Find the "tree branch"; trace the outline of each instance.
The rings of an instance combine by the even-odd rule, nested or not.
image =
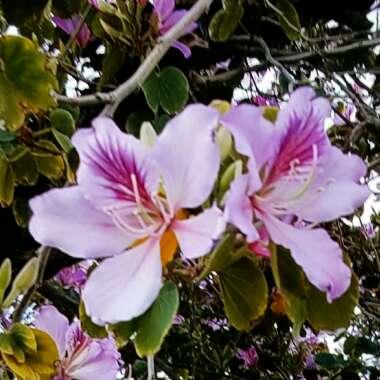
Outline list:
[[[161,38],[136,71],[130,78],[114,90],[108,93],[100,92],[95,94],[82,96],[75,98],[70,98],[60,95],[56,95],[58,102],[63,103],[81,106],[86,106],[98,104],[108,104],[105,108],[102,113],[108,116],[112,116],[120,103],[138,87],[143,84],[146,79],[154,69],[175,41],[185,34],[188,27],[191,23],[197,20],[209,7],[213,0],[198,0],[188,12]]]

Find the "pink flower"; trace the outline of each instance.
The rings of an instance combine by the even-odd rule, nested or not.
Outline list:
[[[93,339],[81,330],[80,324],[77,320],[70,324],[67,318],[63,315],[52,305],[47,305],[40,308],[35,321],[35,326],[39,329],[44,331],[52,337],[56,343],[60,357],[60,362],[57,369],[57,375],[53,380],[114,380],[119,370],[120,360],[120,355],[112,338],[98,339]]]
[[[170,121],[159,136],[153,150],[132,136],[122,133],[110,118],[100,118],[93,120],[93,128],[79,130],[73,137],[73,143],[79,154],[81,161],[77,175],[78,186],[52,190],[31,200],[30,205],[34,213],[30,223],[30,231],[34,238],[42,244],[58,248],[72,256],[85,258],[112,257],[103,261],[91,274],[82,292],[87,312],[98,324],[130,320],[145,312],[156,298],[162,285],[162,269],[174,256],[178,244],[185,259],[193,259],[207,254],[222,229],[224,219],[220,210],[214,206],[189,219],[187,209],[197,209],[205,202],[213,188],[218,172],[220,160],[219,149],[214,137],[214,130],[218,124],[218,111],[202,105],[191,105]]]
[[[75,15],[69,19],[64,19],[57,16],[54,16],[52,19],[56,25],[69,35],[73,34],[82,21],[81,17],[79,15]],[[86,24],[83,24],[78,33],[76,37],[76,41],[81,48],[85,48],[90,40],[91,36],[91,32]]]
[[[159,26],[158,24],[160,34],[163,35],[169,31],[187,12],[187,11],[183,9],[175,10],[175,0],[153,0],[154,12],[157,17]],[[191,54],[190,48],[182,42],[176,41],[172,46],[177,49],[181,51],[185,58],[189,58]],[[191,33],[197,28],[197,24],[193,21],[186,31],[186,33]]]
[[[247,350],[238,349],[237,352],[236,357],[243,360],[244,362],[244,367],[247,369],[251,368],[251,367],[256,365],[259,359],[257,352],[254,346],[250,346]]]
[[[287,106],[279,112],[276,123],[272,124],[262,117],[262,110],[252,105],[241,105],[233,109],[223,117],[222,121],[229,129],[234,136],[236,149],[242,154],[248,156],[248,173],[240,176],[233,183],[226,202],[226,214],[229,221],[239,228],[247,237],[248,243],[261,239],[256,226],[264,226],[274,242],[289,249],[293,258],[303,269],[309,281],[322,291],[327,293],[327,298],[330,302],[343,294],[350,285],[351,271],[343,261],[341,249],[322,228],[314,228],[309,224],[298,223],[294,226],[286,221],[290,215],[307,222],[318,223],[330,221],[340,216],[352,213],[357,207],[361,206],[370,194],[368,187],[357,184],[366,171],[365,165],[361,159],[354,155],[345,155],[337,148],[331,145],[324,130],[324,119],[332,114],[330,104],[324,98],[316,98],[313,89],[305,87],[297,90],[292,95]]]

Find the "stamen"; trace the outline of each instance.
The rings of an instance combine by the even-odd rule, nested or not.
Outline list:
[[[292,196],[289,200],[295,200],[299,198],[306,192],[310,185],[314,177],[317,168],[318,160],[318,149],[316,144],[312,144],[312,149],[313,155],[311,168],[309,170],[308,177],[307,177],[303,186],[297,193]]]

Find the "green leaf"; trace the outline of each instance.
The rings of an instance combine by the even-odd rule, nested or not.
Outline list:
[[[20,323],[14,323],[11,328],[10,333],[14,342],[25,351],[31,351],[35,352],[37,349],[37,342],[33,333],[32,329]]]
[[[4,296],[5,292],[10,284],[12,275],[12,266],[11,261],[9,258],[5,258],[2,263],[0,267],[0,304],[2,303]]]
[[[129,133],[134,135],[134,136],[138,138],[140,133],[140,129],[143,122],[152,120],[154,116],[151,111],[150,109],[141,109],[134,112],[133,112],[128,116],[127,121],[125,126],[125,130]]]
[[[169,114],[173,114],[181,110],[186,105],[188,98],[189,85],[186,76],[178,69],[169,65],[163,69],[160,73],[153,72],[143,84],[141,87],[144,93],[147,103],[153,112],[157,113],[161,104],[162,109]]]
[[[27,200],[23,198],[16,198],[13,203],[12,206],[12,211],[16,222],[18,226],[22,228],[26,228],[28,225],[29,220],[31,215],[31,212]]]
[[[0,130],[0,142],[10,142],[14,141],[17,137],[17,135],[15,133],[2,130]]]
[[[166,282],[161,289],[157,298],[153,304],[142,316],[138,318],[138,325],[137,334],[135,340],[135,345],[136,351],[140,357],[156,354],[159,350],[171,326],[179,306],[179,296],[178,291],[174,283],[170,282]]]
[[[1,334],[0,335],[0,352],[11,355],[14,353],[12,344],[12,340],[11,336],[7,333],[3,333]]]
[[[6,207],[10,205],[13,201],[14,193],[15,182],[14,173],[10,163],[5,160],[0,158],[0,204]]]
[[[44,111],[55,105],[55,100],[52,94],[53,90],[57,89],[57,81],[49,66],[51,66],[47,56],[40,52],[31,40],[20,36],[8,36],[0,37],[0,118],[5,120],[6,125],[9,129],[14,130],[22,126],[26,114]]]
[[[72,143],[71,142],[70,138],[66,135],[55,129],[53,129],[52,132],[56,140],[61,147],[65,153],[69,153],[74,147]]]
[[[339,328],[347,327],[354,314],[354,310],[359,298],[359,284],[357,276],[353,273],[352,274],[351,285],[347,291],[339,298],[330,303],[327,302],[326,298],[326,294],[320,291],[308,282],[306,289],[307,300],[308,318],[314,329],[321,330],[335,330]]]
[[[52,127],[56,130],[67,136],[71,137],[75,131],[75,121],[71,113],[67,110],[60,108],[51,111],[49,115],[49,119]]]
[[[303,323],[307,317],[307,312],[305,300],[305,279],[302,270],[294,261],[288,251],[281,248],[276,249],[273,245],[272,247],[271,254],[271,261],[272,271],[276,285],[284,299],[285,312],[294,325],[294,335],[298,335]]]
[[[252,321],[256,320],[264,314],[267,305],[268,293],[267,284],[264,276],[261,270],[259,270],[251,260],[247,258],[243,258],[222,271],[219,275],[220,285],[222,292],[222,298],[226,314],[232,326],[239,330],[248,330]]]
[[[83,302],[81,302],[79,308],[79,316],[81,324],[82,329],[88,333],[88,335],[94,338],[98,338],[99,339],[108,337],[108,333],[104,326],[100,326],[93,323],[89,316],[86,314],[85,307]]]
[[[36,281],[38,273],[39,268],[38,259],[35,257],[28,261],[17,275],[12,284],[12,287],[4,302],[3,307],[9,307],[18,295],[25,292],[32,286],[33,286]]]
[[[233,234],[227,234],[217,245],[209,256],[208,260],[204,269],[200,275],[198,280],[204,279],[211,271],[219,272],[226,268],[232,264],[236,261],[242,257],[235,252],[235,238]]]
[[[18,158],[14,160],[10,157],[15,178],[15,182],[21,185],[32,186],[36,184],[38,179],[39,175],[37,164],[29,149],[25,147],[17,147],[11,156],[17,156]]]
[[[50,378],[50,376],[54,375],[56,371],[56,363],[58,362],[59,358],[57,347],[53,339],[46,333],[40,330],[33,328],[27,328],[33,333],[36,344],[36,350],[27,350],[24,354],[24,360],[20,361],[14,353],[9,355],[4,353],[2,356],[6,364],[20,379],[29,380],[41,380],[41,377],[46,378]]]
[[[299,38],[300,34],[301,26],[296,8],[293,5],[289,0],[277,0],[277,8],[281,11],[282,15],[278,14],[277,16],[281,25],[281,26],[289,40],[295,40]],[[292,26],[288,25],[291,24]]]
[[[145,81],[141,87],[143,91],[148,105],[152,110],[153,112],[157,113],[160,105],[160,79],[158,74],[154,71],[150,74],[150,75]]]
[[[37,148],[32,151],[32,153],[36,161],[39,172],[45,176],[50,179],[59,179],[63,175],[65,168],[65,164],[60,152],[58,148],[51,142],[47,140],[41,140],[36,144]]]
[[[209,25],[209,33],[211,39],[217,42],[224,42],[228,40],[238,26],[241,19],[244,13],[244,9],[241,4],[239,0],[230,0],[225,8],[226,9],[220,9],[213,17]]]
[[[129,321],[123,322],[118,323],[111,326],[110,327],[110,328],[113,332],[115,334],[116,340],[119,346],[122,346],[131,339],[132,335],[135,333],[138,328],[138,318],[136,318]]]
[[[100,79],[100,85],[102,86],[107,83],[108,83],[111,78],[116,74],[117,74],[122,67],[126,59],[127,51],[126,45],[122,44],[106,44],[106,50],[102,65],[102,75]]]
[[[188,100],[189,85],[186,76],[178,69],[174,67],[169,66],[164,68],[160,74],[160,101],[161,105],[165,112],[169,114],[173,114],[183,109],[186,104]]]
[[[315,355],[315,363],[322,367],[330,370],[340,368],[345,366],[345,360],[340,356],[332,354],[325,352],[320,352]]]

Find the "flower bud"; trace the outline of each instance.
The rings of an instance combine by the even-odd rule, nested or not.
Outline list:
[[[2,263],[0,269],[0,303],[2,302],[4,295],[5,292],[9,285],[11,280],[12,270],[12,266],[11,262],[9,258],[6,258]]]
[[[31,287],[34,285],[37,279],[39,268],[39,259],[35,257],[29,260],[18,274],[13,282],[11,290],[4,302],[3,307],[9,307],[10,305],[15,299],[19,294],[24,293]]]
[[[140,140],[147,146],[151,148],[153,148],[156,142],[157,138],[157,134],[152,125],[150,122],[143,122],[140,129]]]
[[[240,175],[242,174],[243,167],[243,163],[241,160],[237,160],[229,165],[224,172],[221,177],[220,182],[220,198],[221,200],[228,190],[230,185],[232,181]]]

